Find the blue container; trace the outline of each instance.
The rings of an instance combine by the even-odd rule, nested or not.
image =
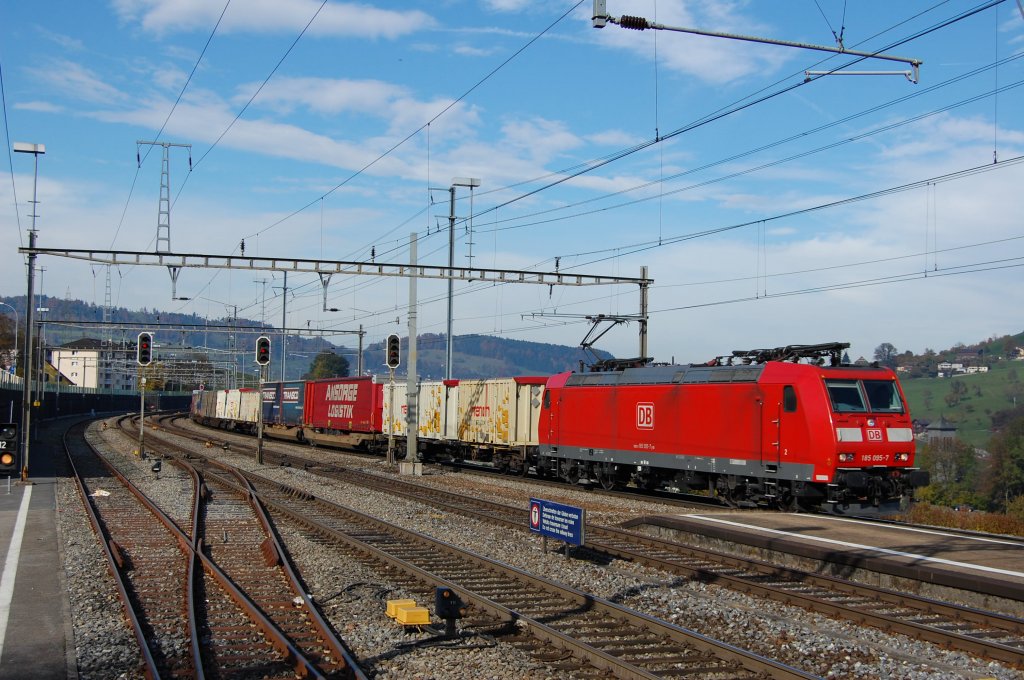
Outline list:
[[[276,423],[289,427],[300,427],[302,423],[305,397],[305,381],[287,381],[278,384],[275,415]]]

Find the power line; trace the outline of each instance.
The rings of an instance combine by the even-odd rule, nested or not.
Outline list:
[[[423,130],[436,121],[516,58],[582,4],[586,0],[580,0],[526,43],[457,98],[451,102],[429,120],[403,138],[329,190],[300,208],[271,224],[244,238],[257,237],[306,210],[361,175],[367,170],[389,155]]]
[[[227,0],[221,13],[190,73],[154,139],[159,139],[199,66],[232,0]],[[141,170],[141,166],[145,161],[152,150],[151,145],[137,165],[136,170],[127,199],[109,248],[113,248],[122,226]]]
[[[310,19],[254,93],[213,143],[193,165],[179,189],[175,199],[176,203],[193,171],[213,150],[244,113],[277,71],[315,20],[329,0],[324,0]]]
[[[4,84],[2,63],[0,63],[0,102],[2,105],[7,154],[9,162],[11,183],[12,189],[19,241],[19,246],[24,246],[20,220],[20,215],[18,206],[14,176],[12,152],[11,151],[12,145],[9,131],[5,89]]]
[[[649,188],[660,183],[674,180],[738,160],[794,141],[801,140],[828,129],[839,126],[868,115],[935,91],[1024,57],[1024,52],[973,70],[932,86],[849,115],[842,118],[768,143],[655,180],[587,199],[551,208],[491,222],[491,224],[512,223],[520,220],[561,211]],[[653,200],[652,196],[595,210],[577,213],[556,219],[488,229],[477,229],[480,234],[550,223],[562,219],[574,219],[579,217]],[[954,107],[972,103],[984,97],[993,96],[1004,90],[1000,89],[987,92],[909,119],[904,119],[904,123],[915,122],[926,116],[944,112]],[[895,123],[847,140],[820,147],[814,151],[827,150],[839,144],[892,129],[900,123]],[[1014,88],[1020,86],[1024,80],[1003,87]],[[797,154],[782,160],[799,159],[802,154]],[[689,185],[686,189],[697,188],[705,184]],[[717,180],[733,178],[737,172]],[[755,171],[770,166],[761,166],[746,172]],[[659,199],[666,194],[658,194]]]

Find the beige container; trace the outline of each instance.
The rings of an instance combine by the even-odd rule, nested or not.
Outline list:
[[[407,385],[405,381],[392,384],[385,382],[383,386],[382,430],[385,435],[406,436],[406,405]]]
[[[504,378],[487,380],[464,380],[459,383],[457,422],[458,439],[463,442],[501,447],[531,445],[537,444],[537,426],[544,386],[535,379]]]

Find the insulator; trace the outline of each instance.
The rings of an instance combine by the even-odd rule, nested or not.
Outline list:
[[[619,21],[621,27],[636,30],[644,30],[649,27],[648,21],[642,17],[623,15]]]

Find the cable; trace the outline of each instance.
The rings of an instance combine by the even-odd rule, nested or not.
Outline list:
[[[323,198],[330,195],[360,175],[390,154],[442,116],[468,96],[538,40],[582,4],[584,0],[579,1],[505,60],[425,123],[386,150],[319,197],[273,223],[244,238],[256,237],[288,220],[304,211]]]
[[[232,0],[227,1],[216,23],[188,77],[154,139],[159,139],[199,66]],[[141,170],[141,165],[145,162],[152,150],[153,146],[148,146],[145,154],[137,165],[130,190],[120,219],[111,242],[110,248],[113,249],[122,226]]]
[[[11,151],[12,146],[9,132],[5,90],[3,79],[3,72],[2,63],[0,63],[0,102],[2,105],[7,154],[9,161],[11,183],[12,189],[19,241],[19,246],[24,246],[18,206],[14,176],[12,152]]]
[[[849,289],[893,283],[899,283],[925,279],[1024,267],[1024,257],[1017,257],[940,269],[930,272],[914,272],[843,283],[834,284],[763,295],[759,298],[755,297],[745,297],[659,309],[648,313],[655,314],[731,304],[759,300]]]
[[[280,67],[315,20],[329,0],[324,0],[319,7],[270,72],[246,103],[208,149],[204,153],[193,165],[179,189],[172,206],[176,203],[193,172],[219,143],[227,133],[241,117],[255,99]]]
[[[738,160],[794,141],[801,140],[825,130],[845,124],[865,116],[930,93],[1010,62],[1024,57],[1024,53],[1018,54],[954,77],[948,80],[849,115],[845,117],[739,153],[667,176],[663,181],[668,181],[677,179]],[[560,211],[648,188],[657,184],[659,180],[652,180],[635,186],[580,201],[501,220],[495,220],[492,224],[513,222],[523,219]],[[561,219],[571,219],[607,209],[633,205],[646,199],[642,199],[594,211],[572,214]],[[480,231],[481,233],[511,229],[545,223],[541,222]],[[978,97],[967,100],[962,100],[961,104],[972,103]],[[951,107],[932,111],[937,114]],[[985,96],[996,94],[991,90],[987,95],[978,95]]]

